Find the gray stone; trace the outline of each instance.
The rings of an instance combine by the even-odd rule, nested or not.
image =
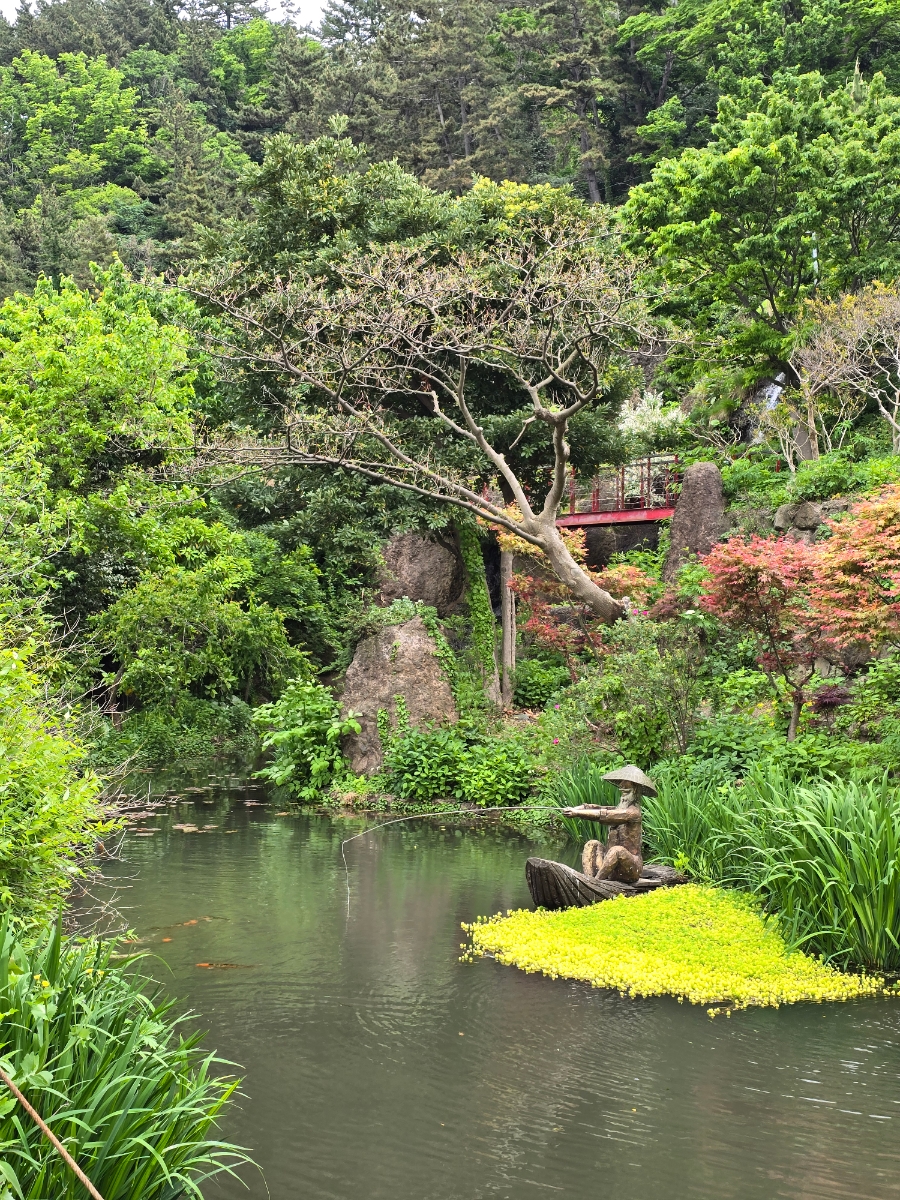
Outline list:
[[[462,598],[465,585],[464,569],[458,549],[453,542],[440,543],[417,533],[409,533],[393,538],[384,549],[384,566],[380,575],[380,601],[385,605],[403,597],[435,607],[440,615],[447,615]]]
[[[794,515],[798,507],[797,503],[787,503],[780,506],[776,511],[773,522],[775,529],[784,533],[793,526],[794,520]]]
[[[820,507],[809,501],[804,501],[797,505],[793,515],[792,524],[795,528],[806,531],[815,530],[822,522],[822,511]]]
[[[442,673],[433,642],[420,617],[403,624],[386,628],[360,642],[346,675],[342,699],[343,713],[356,712],[362,731],[345,739],[343,747],[355,772],[369,774],[381,769],[383,759],[377,724],[378,710],[385,709],[394,716],[396,709],[395,696],[404,696],[412,726],[420,726],[430,721],[438,723],[453,723],[459,718],[449,684]]]
[[[849,501],[839,500],[817,504],[810,501],[804,501],[785,504],[779,507],[775,514],[773,523],[776,530],[786,534],[789,538],[809,544],[815,540],[816,532],[829,517],[849,506]]]
[[[691,555],[707,554],[721,538],[726,527],[724,494],[721,474],[715,463],[701,462],[690,465],[685,471],[671,526],[671,542],[664,566],[663,577],[666,582],[674,581],[679,569]]]
[[[854,502],[854,500],[844,497],[838,497],[825,501],[820,505],[823,521],[832,518],[841,513],[848,511]]]

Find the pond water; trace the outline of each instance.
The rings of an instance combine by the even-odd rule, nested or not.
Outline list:
[[[148,834],[127,834],[121,859],[103,872],[118,888],[118,906],[155,957],[146,966],[169,990],[201,1014],[209,1045],[244,1068],[244,1098],[226,1123],[225,1134],[249,1147],[265,1173],[206,1187],[208,1199],[294,1200],[467,1200],[588,1195],[757,1200],[900,1197],[900,1002],[872,1001],[744,1012],[711,1021],[704,1010],[665,998],[633,1001],[572,982],[532,976],[490,961],[461,964],[461,921],[530,903],[522,872],[526,856],[549,848],[494,829],[466,830],[419,819],[368,835],[348,845],[350,908],[340,842],[363,824],[317,815],[281,815],[260,791],[218,787],[144,822]],[[214,829],[186,834],[173,826],[189,822]]]

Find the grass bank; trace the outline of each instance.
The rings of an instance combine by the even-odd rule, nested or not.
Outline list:
[[[620,898],[583,909],[554,912],[520,910],[467,926],[474,955],[491,954],[503,963],[545,975],[583,980],[597,987],[615,989],[630,996],[670,995],[692,1003],[733,1007],[774,1006],[802,1001],[839,1001],[882,992],[884,982],[876,976],[845,974],[797,950],[789,950],[775,920],[766,919],[750,896],[702,885],[688,885],[632,898]]]
[[[177,1196],[202,1200],[200,1183],[223,1172],[231,1174],[249,1159],[244,1151],[218,1138],[216,1125],[238,1084],[230,1065],[200,1050],[198,1035],[185,1035],[169,1004],[144,991],[145,981],[114,960],[115,942],[64,938],[58,927],[24,942],[6,921],[0,923],[0,1063],[106,1200],[172,1200]],[[76,1200],[86,1194],[60,1156],[5,1088],[0,1085],[0,1200]]]

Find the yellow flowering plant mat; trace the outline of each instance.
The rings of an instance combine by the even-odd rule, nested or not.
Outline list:
[[[740,1009],[754,1005],[773,1006],[801,1001],[838,1001],[883,992],[885,982],[877,977],[843,973],[797,950],[788,950],[775,921],[764,916],[751,896],[698,884],[658,890],[638,897],[620,897],[588,907],[555,912],[518,910],[463,926],[471,936],[470,956],[492,955],[499,961],[532,972],[580,980],[632,996],[670,995],[696,1004],[718,1004]]]

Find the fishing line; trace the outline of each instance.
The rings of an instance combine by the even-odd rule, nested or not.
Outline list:
[[[435,812],[410,814],[405,816],[397,817],[370,827],[346,839],[341,842],[341,852],[345,873],[347,893],[347,917],[350,917],[351,893],[349,868],[344,849],[351,842],[390,825],[416,819],[427,819],[449,815],[482,816],[492,812],[560,811],[559,806],[545,805],[543,806],[495,806],[473,810],[469,808],[459,808],[451,810],[442,810]]]

